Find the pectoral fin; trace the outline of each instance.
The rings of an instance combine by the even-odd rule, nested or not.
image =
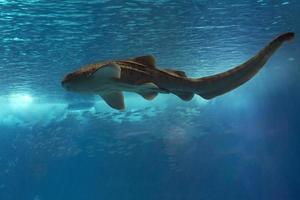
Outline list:
[[[109,92],[111,93],[107,93],[99,94],[108,105],[115,109],[120,110],[124,110],[125,108],[124,100],[124,96],[123,96],[122,92]]]

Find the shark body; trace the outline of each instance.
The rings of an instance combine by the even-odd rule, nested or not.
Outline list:
[[[249,80],[260,70],[275,51],[286,41],[293,39],[295,33],[289,32],[277,37],[267,45],[254,56],[244,63],[228,71],[214,75],[200,78],[188,78],[184,72],[172,69],[158,68],[155,63],[155,58],[150,55],[138,57],[130,59],[114,61],[108,61],[91,64],[85,66],[76,71],[69,74],[62,80],[62,85],[66,90],[74,92],[96,94],[101,96],[108,105],[115,109],[121,110],[125,109],[124,98],[122,91],[133,92],[137,93],[148,100],[155,98],[160,93],[173,93],[183,100],[188,101],[192,99],[195,94],[199,95],[206,99],[210,99],[228,92],[238,87]]]

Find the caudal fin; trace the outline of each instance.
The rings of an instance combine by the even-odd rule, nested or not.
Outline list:
[[[283,42],[292,40],[295,34],[292,31],[287,33],[283,34],[278,37],[271,42],[253,57],[244,63],[228,71],[218,74],[193,80],[196,82],[197,94],[206,99],[210,99],[223,94],[232,90],[238,87],[246,82],[252,78],[264,65],[275,51],[281,46]]]

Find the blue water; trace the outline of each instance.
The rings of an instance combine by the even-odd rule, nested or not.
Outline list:
[[[296,0],[250,0],[240,1],[210,0],[172,1],[166,0],[154,1],[68,0],[64,1],[52,0],[0,0],[0,200],[159,200],[217,200],[221,199],[286,200],[300,199],[300,158],[300,122],[299,118],[300,108],[300,40],[300,2]],[[254,79],[232,92],[209,101],[196,97],[190,102],[183,102],[175,96],[161,94],[154,100],[149,102],[134,94],[126,93],[126,112],[118,112],[107,106],[99,97],[68,93],[59,84],[65,74],[85,64],[108,59],[120,59],[148,54],[156,56],[158,66],[186,71],[189,76],[198,77],[218,73],[244,62],[277,35],[288,31],[296,32],[295,40],[284,45],[271,59],[266,66]]]

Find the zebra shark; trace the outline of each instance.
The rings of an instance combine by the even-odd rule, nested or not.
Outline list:
[[[122,91],[134,92],[140,95],[145,99],[150,100],[154,98],[160,93],[171,93],[176,95],[184,101],[188,101],[192,99],[195,94],[199,95],[205,99],[211,99],[228,92],[240,86],[252,78],[260,70],[279,47],[286,41],[294,39],[294,32],[288,32],[279,36],[269,43],[254,56],[244,63],[225,72],[205,77],[197,78],[190,78],[186,76],[185,72],[177,70],[157,67],[155,62],[155,58],[151,55],[142,56],[130,59],[106,61],[87,65],[65,76],[61,83],[66,90],[73,92],[95,94],[101,96],[106,103],[114,109],[121,110],[125,110],[124,97]]]

